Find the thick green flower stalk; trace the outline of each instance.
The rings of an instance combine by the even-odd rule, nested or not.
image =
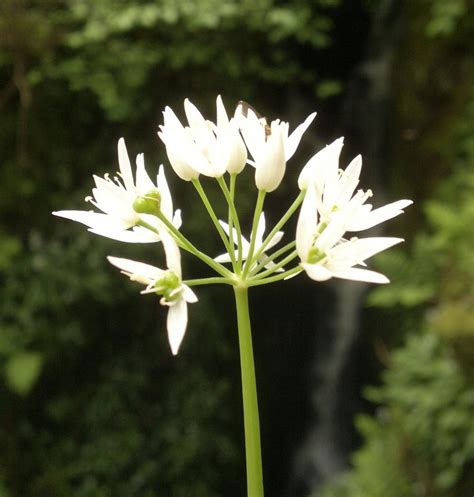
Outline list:
[[[230,119],[219,96],[216,123],[206,120],[195,106],[186,99],[184,105],[188,123],[184,126],[168,106],[164,112],[164,122],[157,133],[165,145],[170,165],[176,174],[195,188],[226,251],[218,256],[203,253],[183,232],[180,209],[175,212],[163,165],[159,169],[155,184],[145,169],[143,154],[138,155],[134,176],[123,138],[118,143],[119,174],[115,178],[94,176],[95,186],[87,200],[100,211],[59,211],[52,214],[85,224],[91,232],[123,242],[162,244],[166,258],[166,268],[158,268],[145,263],[117,257],[108,257],[109,262],[132,280],[145,286],[141,293],[158,295],[160,305],[168,307],[167,330],[172,354],[177,355],[188,325],[188,305],[199,300],[191,288],[211,284],[221,284],[234,287],[240,352],[247,475],[247,497],[264,496],[257,392],[248,297],[249,287],[282,281],[303,272],[316,282],[338,278],[387,284],[387,277],[366,268],[366,259],[400,242],[400,238],[378,237],[359,238],[353,235],[401,214],[411,201],[401,200],[376,209],[366,202],[372,195],[371,191],[357,190],[362,161],[359,155],[343,171],[339,167],[339,158],[343,144],[342,137],[314,155],[302,169],[298,181],[299,190],[279,221],[266,234],[264,207],[266,196],[278,188],[284,178],[287,161],[293,156],[304,133],[315,117],[315,112],[289,134],[289,123],[278,120],[268,123],[246,104],[240,102]],[[238,175],[245,171],[248,164],[254,170],[256,190],[254,215],[248,239],[243,236],[235,197]],[[196,256],[213,271],[208,278],[183,279],[181,267],[181,250]],[[227,205],[228,217],[225,221],[218,218],[201,182],[202,175],[215,180],[222,191],[223,202]],[[282,228],[299,209],[296,233],[277,249],[284,236]]]

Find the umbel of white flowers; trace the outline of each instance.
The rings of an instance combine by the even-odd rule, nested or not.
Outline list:
[[[187,326],[187,303],[195,303],[198,299],[190,287],[212,283],[248,287],[284,280],[303,272],[316,281],[340,278],[377,283],[388,283],[388,277],[366,268],[366,259],[404,240],[385,236],[359,238],[354,235],[399,215],[412,201],[400,200],[375,209],[366,201],[373,196],[371,191],[357,190],[363,160],[358,156],[342,171],[338,165],[344,139],[339,138],[315,154],[301,170],[298,180],[299,195],[265,238],[265,220],[263,205],[266,194],[276,190],[284,178],[287,162],[294,154],[304,133],[316,117],[314,112],[290,133],[288,123],[278,120],[268,123],[247,104],[239,103],[233,116],[229,118],[220,95],[217,99],[217,122],[208,121],[188,99],[183,102],[187,123],[183,125],[174,112],[168,106],[163,113],[164,121],[157,134],[165,145],[170,165],[179,178],[192,183],[202,200],[227,252],[214,258],[200,251],[181,231],[181,212],[173,209],[172,198],[162,164],[154,183],[146,171],[142,153],[137,156],[134,176],[123,138],[118,141],[119,172],[112,178],[94,176],[95,186],[86,200],[98,210],[62,210],[52,214],[85,224],[91,232],[123,242],[134,243],[162,242],[166,258],[166,269],[123,258],[109,257],[109,261],[131,279],[146,286],[142,293],[158,294],[161,304],[168,307],[167,331],[172,352],[177,354]],[[236,177],[244,172],[247,164],[254,170],[257,199],[249,240],[242,236],[236,200]],[[214,277],[182,280],[180,248],[196,256],[217,273]],[[215,179],[222,190],[229,215],[227,222],[219,220],[200,180],[201,175]],[[283,238],[282,227],[300,207],[295,237],[280,249],[268,254]],[[223,264],[232,264],[230,269]]]

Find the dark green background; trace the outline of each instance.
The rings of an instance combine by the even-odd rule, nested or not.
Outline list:
[[[51,217],[51,210],[82,208],[92,186],[92,175],[116,171],[116,139],[125,135],[131,157],[142,151],[151,174],[166,158],[156,133],[165,104],[181,115],[185,96],[213,119],[216,94],[221,93],[229,110],[243,98],[271,119],[277,117],[296,125],[315,109],[319,115],[288,167],[286,182],[268,201],[267,216],[274,221],[295,194],[298,169],[317,149],[341,135],[347,135],[343,164],[362,151],[365,159],[362,186],[375,188],[375,203],[411,197],[416,203],[405,216],[387,225],[387,234],[406,237],[404,246],[379,257],[376,264],[394,283],[369,293],[362,303],[358,337],[339,395],[345,422],[341,427],[350,471],[317,493],[332,497],[462,497],[472,495],[474,470],[473,383],[474,336],[473,283],[474,170],[473,17],[467,0],[358,1],[354,0],[2,0],[0,12],[0,497],[242,497],[245,490],[238,353],[231,291],[211,286],[199,290],[199,303],[192,306],[188,331],[178,358],[171,357],[164,328],[164,311],[152,297],[144,297],[104,260],[108,254],[156,262],[157,247],[127,246],[89,234],[80,225]],[[323,343],[334,321],[333,285],[315,284],[302,276],[286,283],[257,289],[251,294],[261,406],[266,491],[268,497],[296,497],[310,494],[307,482],[294,482],[294,456],[314,422],[310,398],[315,343]],[[222,251],[203,211],[196,207],[196,193],[167,170],[176,206],[183,208],[184,232],[212,255]],[[242,175],[238,203],[247,222],[254,200],[251,174]],[[200,264],[185,257],[184,272],[194,277],[207,274]],[[376,389],[362,391],[365,384],[379,384]]]

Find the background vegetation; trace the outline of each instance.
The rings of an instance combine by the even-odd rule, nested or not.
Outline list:
[[[378,385],[365,390],[364,412],[348,445],[357,448],[347,472],[317,494],[333,497],[469,497],[474,486],[474,262],[473,258],[474,194],[474,120],[473,15],[466,0],[414,0],[409,2],[340,0],[3,0],[0,4],[0,489],[1,497],[157,497],[231,497],[245,495],[238,360],[230,296],[216,288],[200,292],[199,308],[192,309],[189,331],[177,360],[170,356],[163,327],[163,313],[103,261],[107,254],[154,260],[154,247],[128,247],[88,234],[80,226],[50,218],[51,210],[81,207],[91,187],[91,175],[115,170],[115,142],[125,135],[131,156],[144,150],[149,170],[166,160],[155,133],[165,104],[179,110],[186,96],[213,116],[215,96],[221,92],[228,107],[244,98],[264,113],[297,123],[312,109],[318,110],[317,124],[302,145],[301,161],[320,146],[347,131],[350,151],[365,152],[374,138],[368,114],[353,114],[350,110],[374,100],[385,109],[377,124],[383,135],[383,163],[368,162],[367,179],[375,176],[389,199],[414,198],[416,207],[389,228],[407,238],[405,246],[378,259],[379,268],[391,276],[392,285],[369,292],[360,333],[367,360],[357,365],[361,382]],[[253,304],[259,311],[256,344],[261,390],[267,495],[290,497],[293,454],[311,422],[309,382],[312,337],[318,330],[304,311],[325,295],[316,286],[293,280],[288,288],[255,292]],[[186,231],[212,253],[218,253],[204,215],[195,215],[193,194],[172,178],[172,188],[183,211]],[[375,89],[354,90],[362,70],[371,75],[381,67],[363,65],[393,34],[392,49],[379,60],[388,65],[388,98],[379,103]],[[270,206],[270,217],[278,215],[279,204],[292,192],[289,180]],[[198,276],[202,268],[187,259],[186,270]],[[240,206],[253,204],[243,184]],[[378,32],[383,15],[389,24]]]

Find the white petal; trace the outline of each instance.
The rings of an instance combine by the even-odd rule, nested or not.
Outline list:
[[[223,126],[227,126],[229,123],[229,119],[222,100],[221,95],[218,95],[216,102],[217,117],[216,122],[218,128],[222,127]]]
[[[233,145],[231,149],[231,154],[228,161],[226,169],[229,174],[240,174],[243,170],[247,162],[247,150],[243,141],[239,133],[235,131],[233,139]]]
[[[173,169],[178,176],[185,181],[190,181],[194,179],[198,178],[200,173],[191,167],[181,155],[179,148],[173,143],[167,142],[164,134],[159,132],[158,134],[166,146],[166,150],[169,161]]]
[[[263,152],[266,143],[265,136],[265,127],[255,113],[250,109],[249,109],[246,117],[242,117],[239,121],[242,134],[246,145],[255,162],[258,161],[260,156]]]
[[[183,132],[184,128],[180,121],[177,117],[173,110],[167,105],[163,113],[164,119],[164,128],[170,128],[171,133],[174,133],[178,131]]]
[[[268,250],[272,248],[280,242],[284,234],[284,232],[280,231],[278,231],[272,238],[268,244],[266,249]]]
[[[395,217],[403,213],[403,209],[413,203],[411,200],[400,200],[369,212],[364,216],[360,216],[352,220],[348,227],[348,231],[361,231],[370,228]]]
[[[96,176],[94,176],[94,180],[98,188],[93,188],[92,192],[95,200],[95,205],[102,211],[115,217],[119,217],[129,222],[129,226],[133,226],[137,222],[139,218],[136,212],[133,210],[132,206],[135,199],[134,190],[129,191],[122,188],[110,181]]]
[[[384,275],[380,273],[368,270],[356,268],[348,268],[346,269],[332,272],[333,277],[352,280],[383,284],[385,283],[389,283],[389,279]]]
[[[163,272],[163,270],[147,264],[123,258],[119,258],[111,256],[108,256],[107,258],[109,262],[123,271],[131,275],[135,275],[140,276],[149,280],[154,280],[158,278]]]
[[[241,236],[241,241],[243,254],[244,258],[248,252],[249,248],[249,243],[245,237]],[[226,234],[229,236],[229,225],[225,222],[219,219],[219,223],[223,228]],[[233,240],[236,246],[238,246],[238,236],[236,228],[232,228],[232,230]]]
[[[117,218],[112,218],[107,214],[92,212],[94,211],[70,210],[63,210],[61,211],[56,211],[52,213],[53,215],[74,221],[81,223],[91,228],[103,229],[107,228],[111,230],[124,230],[129,227],[129,223]]]
[[[185,181],[189,181],[198,177],[199,173],[188,164],[185,153],[190,144],[190,138],[179,120],[170,107],[166,107],[163,113],[164,119],[164,125],[160,127],[161,131],[158,132],[158,135],[166,147],[168,158],[174,170],[179,177]]]
[[[265,216],[263,212],[261,212],[258,222],[255,239],[255,247],[258,247],[262,245],[263,237],[265,230]]]
[[[190,303],[194,303],[198,301],[198,299],[196,295],[192,289],[188,286],[183,284],[182,287],[182,295],[186,302]]]
[[[222,254],[214,258],[215,261],[221,263],[227,263],[231,262],[231,258],[228,252],[224,254]]]
[[[125,143],[124,139],[120,138],[118,142],[118,155],[119,165],[121,176],[124,182],[125,188],[130,191],[134,191],[134,184],[131,166]]]
[[[256,163],[256,172],[255,177],[256,185],[259,190],[263,190],[267,192],[272,192],[278,187],[282,180],[285,172],[286,166],[284,151],[284,142],[281,129],[277,128],[269,137],[265,145],[265,149]]]
[[[272,261],[270,261],[264,265],[264,268],[269,269],[271,269],[275,267],[277,265]],[[258,258],[258,262],[264,262],[267,257],[265,254],[261,254],[263,255]],[[275,271],[276,272],[284,272],[285,270],[285,268],[280,268]],[[254,267],[256,266],[255,264]]]
[[[163,165],[160,165],[157,180],[157,184],[161,197],[161,210],[165,216],[168,220],[172,220],[173,216],[173,206],[172,199],[168,184],[165,176],[164,169]]]
[[[334,203],[340,207],[346,204],[351,198],[358,184],[362,165],[362,159],[361,155],[357,155],[351,162],[340,177],[338,187],[336,202]]]
[[[155,243],[161,240],[160,239],[159,235],[145,228],[137,226],[130,230],[118,230],[114,231],[109,228],[89,228],[89,232],[102,236],[118,241],[129,243]]]
[[[315,245],[321,250],[326,253],[336,245],[342,238],[346,230],[345,225],[345,217],[340,213],[335,213],[330,220],[328,225],[320,235],[317,239]]]
[[[347,265],[351,266],[362,262],[376,254],[393,246],[404,241],[400,238],[386,237],[369,237],[346,242],[340,244],[332,249],[331,254],[335,259],[342,259],[347,262]]]
[[[187,322],[188,318],[187,313],[187,305],[185,299],[179,298],[174,305],[169,307],[167,319],[167,323],[168,339],[173,355],[177,355],[186,330]]]
[[[309,185],[301,207],[298,219],[296,233],[296,248],[300,259],[304,262],[306,261],[314,240],[314,236],[317,224],[316,194],[313,185]]]
[[[309,160],[300,173],[298,180],[298,185],[301,190],[305,190],[311,182],[316,185],[317,192],[322,193],[329,178],[333,182],[337,180],[339,159],[340,153],[343,146],[343,136],[330,144],[318,152]]]
[[[206,121],[200,112],[194,104],[193,104],[186,98],[184,102],[184,106],[187,119],[189,124],[191,128],[196,128],[197,130],[207,128]]]
[[[326,281],[332,278],[333,274],[326,268],[319,264],[315,264],[303,263],[302,265],[304,269],[310,278],[316,281]]]
[[[301,140],[302,136],[314,119],[316,115],[316,111],[307,117],[304,122],[297,127],[291,134],[287,139],[285,145],[285,158],[287,162],[294,154]]]
[[[156,188],[149,176],[145,168],[144,158],[144,154],[138,154],[136,160],[136,192],[142,195],[147,193],[152,189]]]
[[[166,229],[160,230],[160,234],[165,252],[167,267],[174,272],[181,278],[181,263],[180,252],[177,244],[175,240],[169,233]]]
[[[336,204],[338,191],[339,175],[339,160],[343,144],[343,139],[342,137],[337,140],[327,147],[327,153],[323,172],[324,176],[323,203],[329,210]]]
[[[229,236],[229,226],[225,221],[221,220],[219,220],[219,223],[224,230],[227,235]],[[234,235],[237,233],[233,233]]]
[[[181,227],[182,223],[181,210],[179,209],[177,209],[174,214],[172,222],[173,226],[177,228],[178,229]]]
[[[231,174],[239,174],[243,169],[247,161],[247,150],[234,120],[232,119],[226,130],[218,129],[217,140],[215,151],[223,161],[226,170]]]

